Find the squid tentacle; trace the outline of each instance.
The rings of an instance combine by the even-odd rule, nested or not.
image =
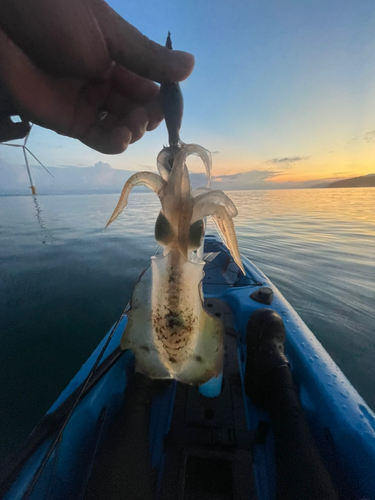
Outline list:
[[[124,186],[118,203],[106,227],[114,221],[127,205],[130,190],[137,185],[145,185],[158,195],[162,208],[155,225],[155,239],[165,247],[163,257],[152,260],[152,271],[147,272],[136,287],[128,314],[128,322],[121,341],[122,348],[131,348],[134,352],[139,369],[149,376],[157,378],[175,378],[185,383],[200,384],[219,374],[223,361],[223,328],[221,322],[207,313],[202,306],[201,285],[204,263],[194,252],[202,239],[204,226],[201,221],[211,215],[236,264],[245,273],[239,252],[233,219],[238,213],[232,200],[221,191],[202,188],[192,191],[186,160],[189,155],[198,155],[204,163],[209,184],[211,173],[211,153],[198,145],[180,143],[176,146],[163,149],[158,155],[157,164],[160,175],[149,172],[141,172],[130,177]]]
[[[157,167],[160,174],[163,179],[168,183],[172,168],[172,164],[174,167],[176,160],[180,165],[180,167],[185,164],[187,157],[191,155],[195,155],[200,157],[205,167],[208,181],[207,182],[207,189],[211,180],[212,160],[210,151],[196,144],[185,144],[181,142],[181,147],[180,149],[169,147],[164,147],[157,157]]]
[[[128,202],[128,198],[131,191],[135,186],[143,185],[154,191],[158,196],[161,201],[162,201],[165,188],[167,184],[160,175],[150,172],[140,172],[133,175],[129,178],[125,184],[121,193],[120,198],[106,226],[106,228],[118,217],[126,206]]]
[[[221,190],[212,190],[208,189],[203,192],[199,192],[194,196],[193,192],[194,204],[199,203],[203,201],[207,203],[213,203],[224,206],[230,217],[233,218],[238,215],[238,211],[232,200]]]
[[[157,157],[157,166],[160,176],[168,183],[170,173],[172,168],[174,157],[178,150],[170,147],[164,147],[160,152]]]
[[[200,195],[204,193],[210,192],[212,190],[208,187],[198,187],[200,188],[196,188],[192,191],[192,195],[194,199],[195,198],[199,195]]]
[[[182,150],[185,156],[184,161],[185,161],[187,157],[191,155],[195,155],[200,157],[204,165],[206,170],[207,179],[207,187],[208,187],[211,179],[212,163],[212,159],[210,151],[196,144],[186,144]]]
[[[173,170],[175,170],[176,163],[178,166],[178,168],[182,168],[185,164],[187,157],[191,155],[195,155],[200,157],[206,169],[206,173],[208,180],[208,184],[209,184],[211,177],[212,162],[211,153],[206,149],[198,145],[194,144],[182,144],[181,148],[174,157]],[[170,158],[169,148],[164,148],[158,157],[158,169],[164,172],[167,168],[166,164]]]
[[[202,200],[194,205],[193,214],[191,221],[192,223],[207,216],[213,216],[215,219],[219,227],[225,243],[227,246],[235,262],[244,274],[245,276],[245,271],[242,262],[238,247],[238,244],[233,221],[224,206],[213,203],[208,203]]]

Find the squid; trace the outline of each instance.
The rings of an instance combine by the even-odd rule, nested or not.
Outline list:
[[[136,370],[152,378],[173,378],[186,384],[199,385],[220,374],[223,364],[223,326],[221,320],[209,314],[203,307],[202,283],[204,262],[198,255],[197,251],[203,243],[206,217],[211,216],[238,267],[245,273],[241,260],[233,220],[237,213],[237,209],[229,197],[222,191],[209,189],[212,162],[209,151],[195,144],[184,144],[179,138],[179,122],[173,126],[173,113],[165,114],[169,133],[171,146],[163,148],[157,158],[158,174],[150,172],[140,172],[131,176],[125,184],[116,207],[108,222],[106,228],[118,217],[127,205],[130,192],[136,186],[143,185],[155,192],[161,202],[161,208],[155,224],[155,239],[163,249],[163,254],[151,258],[151,267],[142,275],[133,292],[128,313],[128,321],[121,340],[121,349],[132,349],[136,359]],[[196,155],[200,157],[205,167],[208,180],[207,187],[192,190],[186,160],[189,155]],[[176,96],[175,88],[171,87],[166,95],[171,96],[170,89]]]

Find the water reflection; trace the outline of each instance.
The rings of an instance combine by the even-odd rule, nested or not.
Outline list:
[[[126,213],[104,232],[104,227],[118,199],[118,195],[14,197],[0,197],[0,314],[2,318],[2,348],[0,354],[0,407],[7,409],[0,426],[0,458],[22,441],[85,360],[120,313],[129,299],[138,276],[148,266],[155,251],[154,225],[161,206],[155,194],[134,192],[130,198]],[[375,292],[375,188],[362,189],[266,191],[246,191],[229,193],[239,210],[236,224],[240,250],[264,271],[294,307],[371,407],[375,409],[375,372],[373,368],[375,356],[375,321],[374,314]]]
[[[331,222],[332,226],[337,224],[342,225],[348,222],[352,223],[361,224],[361,233],[363,229],[374,237],[375,233],[374,223],[375,203],[375,188],[358,188],[354,189],[312,189],[290,190],[258,191],[240,191],[229,193],[238,208],[239,214],[235,221],[237,225],[248,226],[249,222],[258,220],[263,221],[271,221],[281,226],[288,223],[291,227],[295,222],[307,227],[310,222],[324,221]],[[351,231],[354,226],[350,226]]]
[[[46,245],[52,242],[53,241],[53,237],[52,233],[48,227],[46,222],[43,216],[43,213],[36,195],[33,195],[33,201],[35,209],[35,213],[38,224],[40,228],[44,234],[44,238],[41,243]]]
[[[235,219],[240,251],[258,265],[278,287],[287,299],[294,307],[351,381],[371,406],[375,409],[375,395],[372,389],[375,383],[375,373],[372,369],[375,357],[375,246],[375,188],[357,188],[353,189],[320,189],[234,192],[230,194],[238,209],[240,215]]]

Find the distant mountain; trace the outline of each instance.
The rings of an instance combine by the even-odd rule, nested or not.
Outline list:
[[[369,175],[342,180],[336,181],[325,187],[329,188],[341,188],[364,187],[375,187],[375,174],[367,174]]]
[[[268,190],[291,189],[297,189],[312,188],[317,181],[293,181],[275,182],[280,173],[276,171],[268,170],[251,170],[253,171],[244,172],[236,174],[212,177],[211,187],[214,189],[231,190],[235,191],[244,190]]]
[[[311,188],[317,188],[317,189],[321,188],[325,188],[329,186],[330,182],[321,182],[323,183],[316,184],[311,186]]]
[[[231,190],[235,191],[242,190],[266,190],[320,188],[325,188],[332,180],[323,179],[304,181],[290,181],[276,182],[280,174],[278,171],[268,170],[253,170],[251,171],[230,175],[218,176],[212,178],[211,187],[214,189]]]

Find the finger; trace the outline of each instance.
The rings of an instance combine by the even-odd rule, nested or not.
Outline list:
[[[98,130],[102,130],[104,135],[109,133],[116,128],[124,127],[128,128],[132,136],[130,142],[132,144],[140,139],[146,131],[148,123],[148,113],[147,108],[139,107],[134,109],[125,116],[120,118],[114,114],[108,113],[103,120],[98,120],[93,124]]]
[[[38,66],[51,74],[63,76],[84,76],[90,78],[102,76],[109,69],[112,59],[139,76],[162,83],[182,81],[188,77],[194,66],[194,56],[185,52],[170,50],[150,40],[120,16],[102,0],[35,0],[27,2],[23,0],[0,0],[0,25],[7,34],[29,57]]]
[[[135,103],[117,91],[113,90],[108,95],[105,101],[103,102],[102,109],[106,111],[119,117],[123,117],[131,112],[135,108],[139,107],[139,104]]]
[[[120,119],[116,115],[109,113],[103,121],[97,122],[92,125],[87,132],[78,137],[83,143],[105,154],[117,154],[123,152],[129,145],[134,143],[142,138],[146,131],[155,129],[159,125],[163,118],[160,104],[156,101],[145,106],[133,109],[128,115]]]
[[[133,101],[131,101],[125,97],[120,93],[115,91],[111,91],[101,108],[109,113],[115,115],[120,119],[121,119],[130,114],[134,110],[138,109],[140,106]],[[148,116],[148,120],[147,131],[154,130],[164,118],[159,96],[159,93],[150,101],[143,105],[143,108],[147,110]]]
[[[126,125],[120,124],[114,127],[108,127],[100,123],[99,124],[95,124],[84,134],[79,138],[81,142],[98,151],[105,154],[119,154],[126,150],[132,139],[132,133]]]
[[[147,131],[151,131],[157,128],[160,124],[163,121],[164,117],[160,101],[157,98],[149,103],[145,106],[147,110],[148,114],[148,120]]]
[[[140,76],[160,83],[171,82],[178,82],[188,78],[194,67],[194,58],[191,54],[184,52],[175,50],[171,50],[150,40],[134,27],[122,18],[110,7],[103,0],[94,0],[96,18],[101,28],[111,56],[113,60]]]
[[[25,121],[15,123],[9,118],[0,119],[0,143],[24,138],[29,132],[31,127],[29,123]]]
[[[93,4],[92,0],[34,0],[30,1],[18,0],[0,0],[0,25],[3,30],[30,59],[40,68],[51,74],[62,76],[84,76],[90,78],[100,75],[109,68],[111,61],[106,42],[103,37],[97,20],[92,8]]]
[[[88,102],[99,107],[103,107],[107,106],[106,100],[116,101],[117,105],[122,105],[122,101],[127,103],[132,102],[140,104],[144,104],[151,100],[160,90],[159,86],[153,82],[137,75],[126,69],[114,63],[111,69],[107,74],[105,80],[96,78],[90,81],[82,90],[85,95]]]
[[[82,86],[82,82],[65,79],[55,79],[47,75],[34,66],[26,55],[0,29],[0,72],[13,98],[14,104],[17,109],[18,114],[39,125],[49,128],[63,134],[70,129],[76,120],[75,115],[75,105],[79,91]],[[79,117],[83,123],[86,119],[89,123],[95,118],[89,111],[86,118]]]
[[[118,154],[127,149],[128,145],[133,143],[140,139],[144,134],[147,128],[148,120],[148,114],[146,109],[142,108],[137,108],[124,118],[119,120],[115,115],[108,113],[104,120],[94,123],[82,134],[78,138],[81,142],[102,153],[107,154]]]
[[[83,87],[82,82],[71,79],[55,79],[38,70],[15,44],[1,33],[0,29],[0,69],[11,92],[20,114],[35,123],[53,130],[61,134],[77,138],[89,146],[102,152],[110,154],[115,154],[124,151],[132,139],[132,133],[129,127],[134,128],[135,137],[141,137],[144,133],[143,129],[151,130],[159,124],[163,116],[157,96],[150,102],[143,106],[147,110],[148,119],[139,120],[132,117],[130,122],[126,123],[126,115],[132,112],[133,103],[127,102],[129,112],[125,113],[125,103],[123,111],[125,115],[119,115],[115,108],[103,122],[97,123],[98,111],[98,104],[105,98],[108,88],[104,85],[91,88],[90,98],[87,97],[87,87]],[[92,105],[89,100],[93,100],[97,103]]]
[[[133,144],[143,137],[147,129],[148,123],[148,113],[146,109],[141,107],[136,109],[129,114],[126,118],[125,122],[132,134],[132,138],[129,144]]]
[[[134,100],[140,103],[145,103],[154,97],[159,91],[159,86],[152,81],[135,74],[122,66],[116,64],[113,69],[111,77],[111,81],[113,89],[117,90],[121,93],[129,98],[129,99]]]
[[[146,131],[150,131],[156,129],[158,125],[162,122],[164,118],[161,105],[159,100],[156,99],[143,106],[136,106],[132,103],[130,103],[128,108],[122,108],[122,110],[127,112],[119,113],[119,107],[112,109],[103,123],[106,127],[117,126],[121,123],[128,127],[132,134],[132,139],[131,144],[139,140],[143,136]],[[111,121],[117,117],[117,122],[115,123]]]
[[[14,103],[10,94],[8,90],[0,80],[0,117],[3,116],[12,116],[17,114],[16,107],[15,109]]]

